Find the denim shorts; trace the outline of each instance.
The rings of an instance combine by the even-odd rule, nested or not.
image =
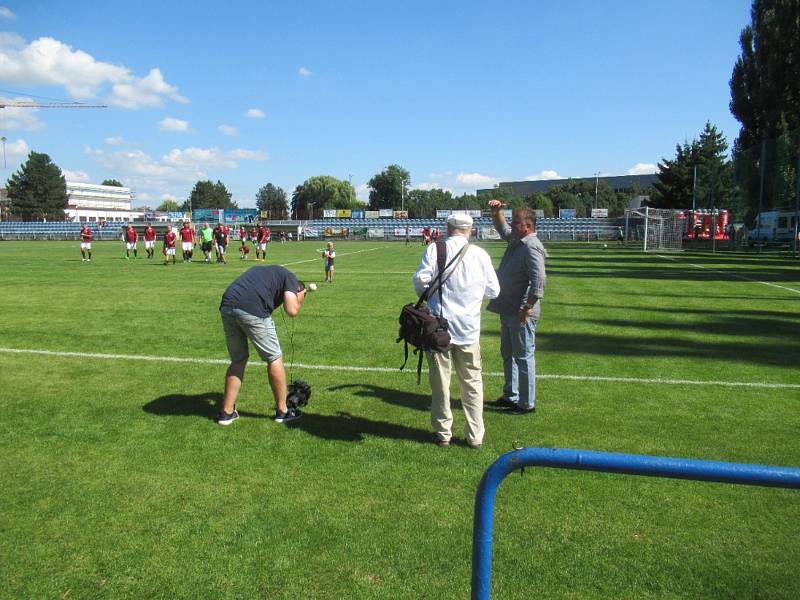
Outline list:
[[[271,317],[262,318],[248,313],[242,310],[225,307],[221,307],[220,312],[224,329],[227,348],[232,363],[244,362],[249,356],[248,339],[252,341],[260,357],[267,362],[272,362],[280,358],[282,354],[274,322]]]

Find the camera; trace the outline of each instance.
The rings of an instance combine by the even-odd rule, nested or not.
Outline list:
[[[287,390],[288,392],[286,400],[287,407],[296,409],[304,406],[308,404],[312,392],[311,387],[305,380],[295,380],[288,386]]]

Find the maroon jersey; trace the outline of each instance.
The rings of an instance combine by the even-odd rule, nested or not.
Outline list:
[[[258,234],[259,228],[257,227],[253,227],[251,231],[251,238],[254,242],[258,240]]]
[[[247,230],[243,227],[242,226],[239,230],[239,237],[240,241],[246,241],[247,239]]]
[[[133,227],[127,227],[125,234],[125,238],[128,243],[133,243],[138,241],[138,234]]]
[[[267,243],[269,239],[269,230],[261,225],[258,230],[258,241],[260,244]]]
[[[156,234],[154,229],[153,228],[148,226],[145,230],[144,233],[144,240],[147,241],[155,241],[156,238]]]
[[[165,248],[175,248],[177,236],[170,228],[164,236],[164,244]]]
[[[195,232],[191,227],[186,226],[180,229],[180,233],[181,241],[186,243],[190,242],[194,242],[194,238]]]
[[[87,227],[89,226],[84,225],[80,233],[82,242],[91,242],[93,238],[93,232]]]

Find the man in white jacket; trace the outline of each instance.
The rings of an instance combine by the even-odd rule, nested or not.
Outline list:
[[[445,448],[451,444],[453,418],[450,405],[451,363],[455,370],[458,378],[465,417],[464,435],[468,446],[475,449],[480,448],[484,437],[482,367],[480,349],[480,327],[481,305],[483,298],[497,298],[501,289],[489,256],[482,248],[470,245],[466,250],[461,260],[457,260],[442,276],[446,278],[441,295],[437,289],[427,302],[432,312],[448,319],[452,345],[449,352],[441,353],[427,352],[427,357],[432,395],[431,422],[435,435],[435,443]],[[447,219],[446,264],[459,254],[468,242],[473,224],[472,218],[465,213],[452,215]],[[437,244],[429,244],[423,254],[421,263],[412,280],[417,294],[422,294],[427,286],[434,284],[438,273]]]

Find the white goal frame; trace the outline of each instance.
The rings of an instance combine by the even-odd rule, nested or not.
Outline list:
[[[681,251],[683,247],[685,220],[680,216],[683,211],[645,207],[638,209],[625,209],[625,240],[626,244],[642,242],[644,252],[663,251]]]

